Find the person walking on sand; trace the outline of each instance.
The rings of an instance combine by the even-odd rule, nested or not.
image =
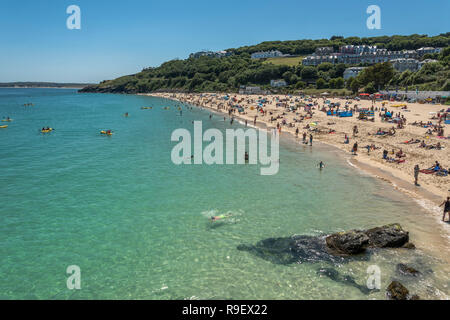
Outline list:
[[[439,207],[444,206],[444,209],[442,221],[446,220],[445,219],[445,216],[447,212],[449,216],[449,223],[450,221],[450,197],[447,197],[446,201],[445,201],[440,205],[441,206]]]
[[[307,136],[306,132],[303,132],[303,143],[306,144],[306,136]]]
[[[420,170],[419,166],[417,163],[414,168],[414,180],[415,180],[414,184],[417,186],[419,185],[418,182],[418,178]]]

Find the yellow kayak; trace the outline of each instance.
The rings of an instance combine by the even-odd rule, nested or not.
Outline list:
[[[2,125],[4,126],[0,126],[0,128],[7,128],[9,126],[7,125]]]
[[[112,132],[108,132],[104,130],[103,130],[99,132],[101,133],[100,134],[108,135],[112,135],[113,133]]]
[[[4,119],[0,121],[4,122],[10,122],[14,120],[12,119]]]
[[[48,133],[54,130],[52,129],[54,128],[48,128],[50,129],[41,130],[42,133]]]

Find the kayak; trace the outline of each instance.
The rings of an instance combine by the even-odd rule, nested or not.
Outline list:
[[[54,130],[53,128],[51,128],[47,129],[41,130],[42,133],[48,133]]]
[[[104,130],[100,131],[100,134],[110,135],[114,134],[112,132],[108,132]]]
[[[4,122],[10,122],[14,120],[12,119],[4,119],[0,121]]]
[[[148,109],[152,109],[152,107],[141,107],[142,110]]]
[[[7,128],[9,126],[7,125],[2,125],[4,126],[0,126],[0,128]]]

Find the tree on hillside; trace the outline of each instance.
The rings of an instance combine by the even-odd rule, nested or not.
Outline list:
[[[316,82],[316,87],[317,89],[321,89],[326,88],[327,84],[325,80],[321,78],[319,78]]]
[[[386,63],[381,63],[365,68],[357,77],[358,82],[362,85],[365,86],[372,83],[375,88],[382,88],[391,80],[394,75],[394,70],[392,66],[389,62],[384,62]]]
[[[304,80],[309,80],[316,79],[317,77],[317,72],[316,68],[309,66],[305,67],[304,67],[301,72],[301,78]]]

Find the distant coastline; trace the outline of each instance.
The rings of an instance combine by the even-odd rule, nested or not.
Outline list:
[[[92,84],[84,83],[63,83],[41,82],[8,82],[6,83],[0,83],[0,88],[51,88],[74,89],[80,89],[90,85]]]

